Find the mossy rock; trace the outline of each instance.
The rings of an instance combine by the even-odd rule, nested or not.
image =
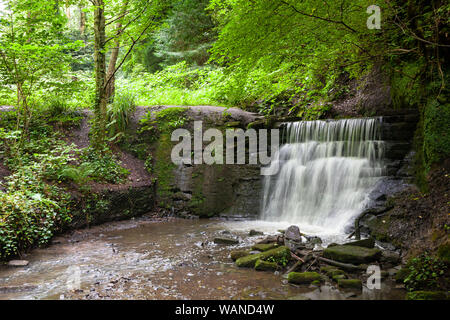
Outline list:
[[[250,252],[249,250],[235,250],[230,252],[230,256],[233,261],[235,261],[240,258],[243,257],[247,256],[251,253]]]
[[[411,291],[413,292],[408,292],[406,295],[406,299],[409,300],[447,300],[449,299],[446,293],[445,292],[437,291]]]
[[[360,264],[364,263],[371,262],[378,260],[381,256],[381,251],[378,249],[372,249],[361,247],[346,245],[340,245],[326,248],[323,252],[323,256],[326,258],[346,263]]]
[[[339,279],[338,282],[338,286],[341,288],[355,289],[362,290],[362,281],[358,279]]]
[[[366,239],[355,241],[348,243],[347,243],[343,245],[348,245],[361,247],[370,248],[374,248],[375,242],[374,238],[370,238]]]
[[[229,245],[234,245],[239,243],[239,240],[231,238],[220,237],[216,237],[214,240],[214,243],[218,244]]]
[[[252,246],[252,250],[262,251],[262,252],[270,250],[278,247],[278,244],[276,243],[270,243],[266,244],[256,244]]]
[[[276,248],[263,252],[242,257],[236,260],[236,265],[239,267],[248,267],[252,268],[256,265],[255,264],[258,259],[265,260],[269,258],[280,259],[284,257],[289,258],[290,258],[290,249],[284,246],[283,246]]]
[[[263,232],[255,230],[253,230],[253,229],[249,231],[249,235],[250,237],[262,235],[264,234]]]
[[[332,279],[337,282],[342,279],[346,279],[346,275],[344,274],[339,274],[332,276]]]
[[[443,261],[448,264],[450,264],[450,243],[448,242],[439,247],[437,253],[438,257]]]
[[[327,276],[332,277],[336,275],[345,275],[345,272],[335,267],[329,266],[323,266],[325,267],[321,267],[320,270],[321,272],[326,274]]]
[[[243,257],[238,258],[235,262],[238,267],[243,267],[254,268],[256,261],[258,261],[261,257],[261,253],[257,254],[248,255]]]
[[[278,267],[276,263],[274,262],[265,261],[260,259],[256,261],[255,266],[255,270],[260,271],[273,271],[277,270]]]
[[[395,275],[395,281],[399,283],[403,283],[404,281],[410,273],[410,270],[407,268],[401,268]]]
[[[289,283],[298,284],[310,284],[315,281],[321,281],[321,276],[319,273],[315,272],[290,272],[288,275],[288,281]]]

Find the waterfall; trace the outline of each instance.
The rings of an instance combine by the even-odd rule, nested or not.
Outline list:
[[[323,228],[332,233],[343,233],[346,226],[364,209],[368,202],[368,194],[386,170],[383,161],[385,148],[380,133],[381,118],[364,118],[360,119],[329,120],[325,121],[305,121],[288,123],[284,124],[283,135],[286,139],[286,143],[280,147],[278,155],[271,165],[278,165],[279,169],[276,175],[265,177],[261,218],[267,221],[284,222],[317,228]]]

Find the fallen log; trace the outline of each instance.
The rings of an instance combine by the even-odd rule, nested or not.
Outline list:
[[[303,259],[299,257],[295,254],[291,252],[291,257],[292,257],[297,260],[303,263],[305,263],[305,259],[304,261]]]
[[[285,275],[289,274],[291,272],[295,271],[302,263],[301,261],[297,261],[296,263],[285,272]]]
[[[336,266],[344,269],[351,270],[364,270],[364,269],[358,266],[351,264],[343,263],[333,260],[328,259],[323,257],[316,257],[316,259],[320,259],[319,260],[328,264]]]

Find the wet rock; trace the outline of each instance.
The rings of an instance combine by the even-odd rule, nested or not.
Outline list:
[[[38,286],[36,285],[21,285],[19,286],[0,286],[0,293],[12,293],[19,292],[30,291],[38,288]]]
[[[333,246],[338,246],[338,244],[336,243],[331,243],[326,247],[328,248],[335,247]]]
[[[257,242],[257,244],[261,244],[274,243],[274,242],[276,243],[278,239],[277,236],[269,236],[264,239]]]
[[[335,267],[327,266],[323,266],[325,267],[321,267],[320,270],[321,272],[326,274],[328,277],[332,277],[338,275],[345,275],[345,273],[344,271],[339,269]]]
[[[341,288],[345,288],[362,290],[362,281],[358,279],[339,279],[338,282],[338,286]]]
[[[290,272],[288,275],[288,281],[289,283],[300,284],[310,284],[315,281],[317,280],[321,281],[321,277],[319,273],[315,272],[300,272],[302,273],[296,272]]]
[[[233,261],[235,261],[240,258],[243,257],[247,256],[251,253],[247,250],[235,250],[230,252],[230,256]]]
[[[249,231],[249,236],[256,236],[263,235],[264,233],[259,231],[253,230],[253,229]]]
[[[239,243],[239,240],[231,238],[220,237],[216,237],[215,239],[214,237],[214,243],[218,244],[229,245],[234,245]]]
[[[291,251],[295,251],[299,249],[302,249],[306,247],[306,245],[300,241],[292,240],[285,238],[284,241],[284,245],[289,248],[290,248]],[[310,244],[309,249],[312,249],[313,245],[311,245]]]
[[[25,260],[12,260],[8,262],[8,266],[17,267],[23,267],[28,265],[29,263],[29,261]]]
[[[396,265],[401,262],[401,259],[400,254],[396,253],[398,252],[388,251],[383,251],[382,254],[381,261],[383,262],[387,262],[391,264]]]
[[[288,227],[285,233],[285,238],[291,240],[298,242],[301,242],[302,240],[302,234],[301,234],[298,226],[293,225],[289,227]]]
[[[329,247],[323,251],[323,256],[326,258],[337,261],[346,263],[359,264],[371,262],[378,260],[381,256],[381,251],[378,249],[372,249],[361,247],[346,245],[340,245],[331,247]]]
[[[255,266],[255,270],[262,271],[273,271],[277,270],[278,267],[276,263],[262,260],[260,260],[260,259],[256,261]]]
[[[263,251],[265,251],[273,249],[279,246],[278,245],[277,243],[269,243],[267,244],[256,244],[252,246],[252,250]]]
[[[408,300],[446,300],[450,297],[444,292],[440,291],[413,291],[407,293],[406,298]]]
[[[340,280],[345,279],[346,279],[346,275],[344,274],[338,274],[333,276],[332,275],[332,279],[337,282]]]
[[[343,244],[345,245],[349,245],[361,247],[370,248],[374,248],[375,242],[376,241],[372,238],[367,238],[369,239],[366,239],[355,241],[349,243]]]
[[[309,237],[308,239],[309,243],[313,244],[314,245],[318,245],[322,244],[322,239],[320,237],[314,236],[313,237]]]
[[[248,267],[252,268],[256,265],[255,264],[258,259],[265,260],[266,260],[271,257],[275,259],[280,259],[284,257],[286,258],[290,258],[290,252],[289,248],[282,246],[280,247],[263,252],[243,257],[242,257],[236,260],[236,265],[239,267]]]

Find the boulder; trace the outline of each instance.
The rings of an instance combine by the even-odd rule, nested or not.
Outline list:
[[[246,256],[247,256],[251,253],[247,250],[235,250],[230,252],[230,256],[233,261],[235,261],[240,258]]]
[[[332,276],[332,279],[337,282],[342,279],[346,279],[346,275],[342,274],[339,274]]]
[[[273,271],[277,270],[278,267],[276,263],[274,262],[265,261],[260,259],[256,261],[255,266],[255,270],[260,271]]]
[[[298,249],[302,249],[306,247],[301,241],[292,240],[285,238],[284,241],[284,245],[290,249],[291,251],[295,251]]]
[[[258,231],[254,230],[250,230],[249,232],[249,236],[257,236],[262,235],[265,233]]]
[[[400,263],[401,261],[401,259],[400,254],[397,253],[393,251],[386,251],[388,250],[382,252],[382,254],[381,261],[390,263],[391,264],[396,265]]]
[[[8,266],[17,267],[23,267],[28,265],[29,263],[29,261],[25,260],[12,260],[8,262]]]
[[[315,272],[290,272],[288,275],[288,281],[289,283],[300,284],[310,284],[313,282],[317,280],[321,281],[321,276],[319,273]]]
[[[362,290],[362,281],[358,279],[339,279],[338,282],[338,286],[341,288],[357,289]]]
[[[348,245],[339,245],[335,246],[326,248],[323,252],[323,256],[326,258],[337,261],[347,263],[357,264],[361,264],[371,262],[378,260],[381,256],[381,251],[378,249],[371,249],[363,247],[352,246]]]
[[[247,256],[242,257],[236,260],[236,265],[239,267],[249,267],[254,268],[255,264],[258,259],[265,260],[266,260],[271,257],[275,259],[280,259],[284,257],[288,258],[289,260],[290,256],[290,249],[284,246],[280,247],[276,248],[256,254],[254,254]]]
[[[267,244],[256,244],[252,246],[252,250],[263,251],[265,251],[273,249],[279,246],[278,245],[277,243],[269,243]]]
[[[301,242],[302,240],[302,234],[301,234],[298,226],[293,225],[289,227],[288,227],[286,231],[285,232],[285,238],[291,240],[298,242]]]
[[[349,245],[362,247],[369,248],[374,248],[375,242],[374,238],[370,238],[366,239],[355,241],[349,243],[343,244],[345,245]]]
[[[214,243],[218,244],[229,245],[234,245],[239,243],[239,240],[231,238],[220,237],[216,237],[214,240]]]

